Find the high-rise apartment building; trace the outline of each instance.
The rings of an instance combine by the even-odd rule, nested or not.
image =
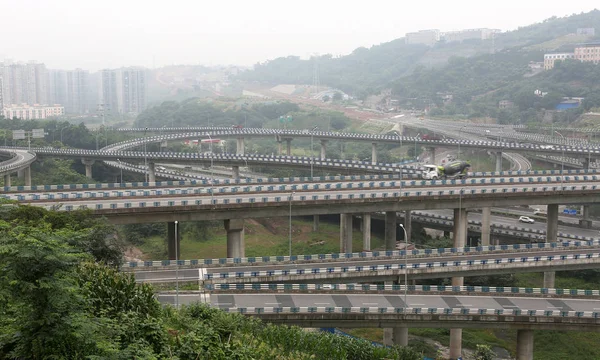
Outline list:
[[[146,74],[144,69],[132,68],[122,69],[120,80],[122,89],[121,94],[121,113],[128,114],[138,114],[144,110],[146,105]]]
[[[1,111],[4,107],[3,90],[3,79],[1,70],[3,70],[0,67],[0,109]]]
[[[81,69],[77,69],[72,71],[68,71],[66,75],[67,87],[67,101],[65,105],[65,111],[68,113],[73,113],[84,114],[90,112],[88,107],[89,103],[88,99],[90,94],[89,89],[89,72]]]
[[[108,113],[115,113],[119,112],[119,104],[117,91],[118,87],[118,83],[117,81],[118,75],[116,70],[104,69],[101,73],[101,90],[100,94],[101,96],[100,102],[103,106],[104,110]]]
[[[108,69],[102,70],[101,83],[101,96],[100,103],[104,105],[104,109],[108,112],[118,112],[124,114],[138,114],[146,108],[146,70],[137,68],[124,68],[119,70]]]
[[[30,105],[47,103],[47,71],[45,65],[32,62],[27,64],[13,64],[5,61],[0,68],[0,75],[3,79],[3,84],[4,104],[28,104]]]

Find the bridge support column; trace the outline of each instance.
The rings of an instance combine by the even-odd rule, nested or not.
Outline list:
[[[278,140],[277,143],[278,141],[278,155],[282,155],[282,141]]]
[[[352,253],[352,214],[340,214],[340,253]]]
[[[155,163],[151,162],[149,162],[148,165],[148,182],[150,183],[154,183],[156,182],[156,178]]]
[[[406,346],[408,345],[408,328],[406,327],[396,327],[392,329],[392,339],[393,345]]]
[[[436,151],[435,147],[431,147],[429,148],[430,158],[431,156],[430,163],[433,164],[437,164],[435,157],[436,157]]]
[[[21,169],[17,171],[17,178],[20,179],[24,178],[24,169]]]
[[[583,158],[585,159],[581,159],[584,171],[585,170],[589,170],[590,168],[590,159],[588,158]]]
[[[483,208],[482,209],[482,214],[481,237],[481,245],[484,246],[489,246],[490,244],[490,228],[491,208],[489,207],[485,207]]]
[[[238,137],[237,140],[236,153],[239,155],[244,155],[245,151],[245,145],[244,138],[242,137]]]
[[[233,166],[232,167],[232,179],[240,179],[240,173],[239,166],[237,165]]]
[[[24,169],[24,176],[25,186],[30,186],[32,185],[31,176],[31,167],[29,166]]]
[[[5,176],[4,174],[4,186],[6,187],[10,187],[11,185],[11,176],[10,174],[6,174]]]
[[[82,159],[81,161],[82,163],[85,167],[85,174],[87,178],[92,179],[92,167],[95,161],[94,160],[86,159]]]
[[[364,213],[362,216],[362,221],[363,243],[363,251],[371,251],[371,214],[369,213]]]
[[[410,244],[412,235],[411,234],[412,230],[412,226],[411,211],[409,210],[405,210],[404,221],[404,227],[408,238],[404,240]]]
[[[229,219],[224,221],[225,227],[227,234],[227,258],[238,258],[245,257],[244,227],[244,219]]]
[[[292,138],[286,138],[286,154],[287,156],[291,156],[291,146]]]
[[[320,140],[321,149],[320,150],[320,159],[322,160],[326,159],[326,158],[327,140],[322,140],[324,139]]]
[[[584,228],[590,229],[592,226],[592,222],[590,218],[590,210],[589,205],[582,205],[581,210],[582,208],[582,213],[583,219],[579,219],[579,224]]]
[[[546,242],[557,242],[558,218],[558,204],[551,204],[547,206],[547,219]],[[543,285],[544,288],[555,288],[555,272],[544,272],[544,276]]]
[[[395,250],[396,246],[396,236],[397,226],[396,221],[397,215],[395,211],[387,211],[385,214],[385,250]]]
[[[319,215],[313,215],[313,232],[317,232],[319,229],[319,224],[320,220]]]
[[[372,143],[372,163],[373,165],[377,163],[377,143]]]
[[[345,158],[345,147],[344,142],[340,142],[340,159],[344,160]]]
[[[454,209],[454,228],[453,232],[454,240],[454,248],[464,247],[467,234],[467,213],[465,208],[461,208],[459,209]],[[456,328],[454,329],[450,329],[450,359],[456,360],[462,356],[462,329]],[[464,277],[452,277],[452,286],[464,286]]]
[[[177,235],[175,235],[175,229],[176,227],[174,222],[167,222],[167,236],[168,258],[170,260],[176,260],[176,258],[181,258],[180,247],[180,243],[181,239],[180,234],[180,224],[178,224],[177,229]]]
[[[394,344],[394,328],[384,328],[383,331],[383,344],[386,346],[393,346]],[[384,285],[386,286],[391,285],[389,286],[394,285],[394,282],[390,281],[384,281]]]
[[[522,329],[517,331],[517,343],[516,360],[533,360],[534,336],[532,330],[524,330]]]
[[[497,172],[501,172],[502,170],[502,152],[500,151],[498,152],[496,152],[496,160],[495,171]]]

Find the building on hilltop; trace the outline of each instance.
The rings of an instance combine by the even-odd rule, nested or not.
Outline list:
[[[600,64],[600,42],[595,42],[591,43],[578,44],[575,48],[574,53],[574,58],[583,62],[592,62],[595,64]]]
[[[417,32],[406,33],[406,44],[423,44],[428,46],[432,46],[439,42],[440,38],[440,31],[436,29],[429,30],[421,30]]]
[[[31,106],[27,104],[18,105],[12,104],[11,105],[7,105],[2,109],[2,113],[5,118],[9,119],[16,118],[24,120],[42,119],[46,119],[52,117],[56,117],[64,115],[64,107],[60,106],[61,105],[49,106],[35,105]]]
[[[578,28],[577,31],[577,35],[584,35],[591,36],[595,36],[595,28]]]
[[[501,30],[497,29],[481,28],[476,29],[468,29],[457,31],[447,32],[442,34],[443,39],[447,42],[461,42],[465,40],[474,39],[485,40],[493,38],[496,34],[501,32]]]
[[[550,53],[548,54],[544,54],[544,70],[548,70],[553,68],[557,60],[563,61],[567,59],[573,59],[574,57],[574,53]]]
[[[512,101],[508,100],[503,100],[499,101],[499,109],[508,109],[514,107],[514,103]]]

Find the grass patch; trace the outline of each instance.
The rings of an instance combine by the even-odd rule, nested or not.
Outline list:
[[[271,218],[258,221],[245,221],[245,242],[246,256],[268,256],[289,255],[289,230],[287,218]],[[335,253],[339,252],[339,236],[340,232],[338,224],[321,221],[317,232],[312,232],[312,221],[301,219],[292,219],[292,253],[297,255],[302,254],[316,254]],[[191,233],[183,233],[180,246],[181,259],[221,258],[226,256],[227,250],[226,231],[221,227],[214,227],[209,230],[208,240],[198,240]],[[162,260],[167,258],[167,246],[164,237],[154,236],[147,239],[139,248],[144,254],[144,260]],[[353,230],[353,251],[357,252],[363,250],[362,237],[362,231]],[[384,246],[384,239],[372,233],[371,240],[371,245],[373,249]]]

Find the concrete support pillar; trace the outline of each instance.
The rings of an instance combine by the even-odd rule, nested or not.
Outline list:
[[[167,234],[168,260],[174,260],[177,258],[181,259],[180,246],[181,237],[180,236],[180,224],[177,224],[177,235],[175,229],[176,227],[174,222],[167,222]]]
[[[21,169],[17,171],[17,178],[19,179],[23,179],[24,177],[24,169]]]
[[[376,149],[377,143],[372,143],[372,163],[374,166],[377,162],[377,147]]]
[[[462,354],[462,329],[450,329],[450,347],[449,360],[455,360],[461,358]]]
[[[406,233],[406,234],[408,237],[409,238],[405,239],[409,244],[411,243],[411,239],[412,235],[411,236],[412,228],[411,211],[409,210],[405,210],[404,226]]]
[[[394,344],[393,340],[394,336],[394,328],[384,328],[383,331],[383,344],[387,346],[393,346]],[[391,281],[386,281],[385,280],[384,285],[392,285],[395,284]]]
[[[94,160],[86,159],[82,159],[81,161],[83,165],[84,163],[85,169],[85,174],[87,178],[92,179],[92,167],[95,162]]]
[[[517,343],[516,360],[533,360],[534,336],[532,330],[527,330],[521,329],[517,331]]]
[[[282,141],[279,141],[278,139],[278,155],[280,155],[281,157],[282,153]]]
[[[6,174],[5,176],[4,174],[4,186],[6,187],[10,187],[11,185],[11,176],[10,174]]]
[[[320,223],[319,215],[313,215],[313,232],[317,232],[319,229],[319,221]]]
[[[154,183],[156,182],[156,178],[155,163],[151,162],[149,162],[148,165],[148,182],[150,183]]]
[[[32,185],[31,176],[31,167],[29,166],[24,169],[24,174],[25,186],[30,186]]]
[[[371,251],[371,214],[369,213],[364,213],[362,216],[362,221],[363,243],[363,251]]]
[[[430,155],[431,159],[430,163],[433,164],[437,164],[436,159],[436,151],[435,147],[430,147],[429,150]]]
[[[482,209],[482,214],[481,237],[481,245],[484,246],[489,246],[490,244],[490,230],[491,208],[489,207],[485,207],[483,208]]]
[[[320,159],[322,160],[326,159],[326,158],[327,140],[322,140],[324,139],[320,140],[321,149],[320,150]]]
[[[581,210],[582,208],[581,214],[582,212],[583,219],[579,219],[579,224],[584,228],[590,229],[592,226],[592,222],[590,218],[590,210],[589,205],[582,205]]]
[[[340,214],[340,253],[352,253],[352,214]]]
[[[286,154],[287,156],[291,156],[291,144],[292,140],[291,138],[287,138],[286,141]]]
[[[345,159],[345,147],[344,142],[340,142],[340,159]]]
[[[232,179],[240,179],[240,173],[239,166],[237,165],[233,166],[232,167]]]
[[[547,223],[546,238],[546,242],[557,242],[558,220],[558,204],[551,204],[547,206]],[[544,272],[543,287],[548,288],[555,288],[555,272]]]
[[[395,211],[387,211],[385,214],[385,250],[395,250],[396,246],[396,236],[397,226],[396,221],[397,215]]]
[[[236,154],[240,155],[244,155],[245,151],[245,142],[243,137],[238,137],[240,138],[237,138]]]
[[[501,172],[502,170],[502,152],[500,151],[498,152],[496,152],[496,162],[495,171],[497,172]]]
[[[583,169],[585,170],[589,170],[590,168],[590,160],[589,158],[585,158],[581,160],[583,165]]]
[[[393,345],[403,346],[407,346],[408,344],[408,328],[406,327],[395,327],[392,332],[393,334],[392,339]]]
[[[244,219],[230,219],[224,221],[225,227],[227,234],[227,258],[240,258],[245,257],[244,225]]]

